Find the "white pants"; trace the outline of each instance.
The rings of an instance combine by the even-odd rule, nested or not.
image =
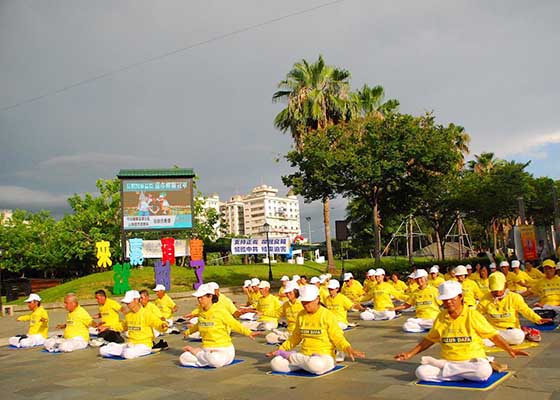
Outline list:
[[[276,344],[284,341],[288,339],[290,335],[287,331],[281,331],[273,328],[272,332],[268,333],[265,337],[268,344]]]
[[[331,355],[315,355],[309,356],[299,353],[294,353],[289,358],[289,360],[279,356],[274,357],[271,361],[271,367],[274,372],[289,372],[303,369],[304,370],[313,374],[320,375],[332,370],[335,366],[335,361]]]
[[[533,308],[534,310],[545,309],[545,310],[548,309],[556,311],[557,314],[560,314],[560,306],[556,306],[545,304],[544,304],[542,308],[540,307],[535,307]]]
[[[101,356],[105,357],[114,356],[118,356],[122,357],[126,359],[132,359],[147,355],[151,353],[151,348],[143,344],[134,344],[128,343],[122,344],[112,343],[108,343],[108,344],[99,348],[99,352]]]
[[[348,324],[340,321],[338,321],[338,324],[342,330],[346,330],[344,329],[348,328]]]
[[[405,332],[418,333],[425,331],[423,330],[431,329],[433,325],[434,320],[430,319],[414,318],[409,318],[403,325],[403,329]]]
[[[246,313],[239,316],[239,319],[244,320],[252,321],[255,320],[256,314],[257,313]]]
[[[71,352],[77,350],[85,349],[88,345],[88,342],[83,338],[79,336],[72,338],[68,339],[60,338],[56,337],[47,339],[44,343],[45,349],[50,352]]]
[[[216,368],[219,368],[232,363],[235,357],[235,349],[233,345],[232,346],[217,348],[203,348],[195,355],[187,351],[181,354],[180,359],[181,366],[204,367],[208,366]]]
[[[367,309],[367,310],[363,312],[359,315],[362,320],[372,321],[370,320],[390,320],[396,317],[396,315],[395,311],[385,310],[387,311],[378,311],[371,309]]]
[[[507,329],[505,330],[498,330],[499,334],[508,344],[513,345],[521,344],[525,339],[525,333],[520,329]],[[495,343],[488,339],[483,339],[484,345],[488,347],[495,347]]]
[[[492,367],[487,359],[477,359],[469,361],[460,361],[462,362],[452,361],[438,360],[431,357],[422,357],[422,364],[416,370],[416,377],[420,380],[436,382],[447,381],[458,381],[466,379],[472,381],[485,381],[492,375]]]
[[[243,321],[242,324],[243,325],[249,329],[255,331],[255,330],[262,331],[266,331],[270,330],[275,329],[278,327],[278,322],[277,320],[275,321]]]
[[[28,335],[27,338],[22,339],[16,336],[9,338],[9,345],[20,348],[25,348],[42,345],[44,344],[46,339],[40,334],[36,334],[34,335]]]

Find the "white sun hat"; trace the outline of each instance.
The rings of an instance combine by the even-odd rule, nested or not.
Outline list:
[[[462,288],[461,284],[457,281],[446,281],[439,285],[438,290],[439,294],[437,298],[439,300],[448,300],[453,298],[457,296],[462,293]]]
[[[299,289],[299,284],[298,286],[297,282],[291,281],[289,281],[286,285],[284,289],[284,293],[287,293],[292,292],[296,289]]]
[[[288,276],[284,275],[280,280],[281,281],[290,281],[290,278]]]
[[[432,274],[430,273],[434,273],[438,274],[439,272],[439,268],[438,270],[437,266],[434,266],[430,268],[429,273]]]
[[[125,293],[125,297],[121,300],[121,302],[127,304],[131,303],[134,299],[140,299],[140,295],[138,291],[136,290],[130,290]]]
[[[331,279],[328,283],[327,288],[330,289],[336,289],[340,288],[340,283],[339,281],[335,279]]]
[[[165,291],[166,289],[166,287],[162,284],[157,284],[155,288],[154,287],[153,291]]]
[[[246,288],[251,286],[251,280],[245,280],[243,286],[243,288]]]
[[[211,288],[209,284],[203,284],[198,287],[198,289],[191,295],[194,297],[201,297],[207,295],[212,295],[214,294],[214,290]]]
[[[462,265],[458,265],[453,271],[455,276],[466,275],[468,274],[467,269],[466,267]]]
[[[428,275],[427,271],[423,269],[419,269],[415,271],[413,278],[416,279],[424,277],[427,277]]]
[[[29,303],[27,302],[35,301],[39,302],[41,301],[41,297],[38,295],[34,293],[31,293],[29,296],[24,302]]]
[[[367,275],[368,277],[370,276],[374,276],[375,274],[375,269],[370,269],[367,271]]]
[[[348,272],[344,274],[343,279],[345,281],[350,281],[348,280],[353,279],[353,274]]]
[[[386,274],[384,269],[380,268],[377,268],[375,272],[375,276],[381,276]]]
[[[257,278],[252,278],[251,281],[251,286],[258,286],[260,282],[261,281]]]
[[[300,295],[299,300],[303,302],[313,301],[319,297],[319,289],[314,285],[306,285],[299,289],[300,293]]]

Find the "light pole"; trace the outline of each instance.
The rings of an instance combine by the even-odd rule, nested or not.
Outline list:
[[[271,225],[266,222],[263,226],[263,230],[266,234],[267,244],[267,254],[268,260],[269,274],[268,278],[269,282],[272,282],[273,278],[271,266],[270,252],[269,235],[270,230],[270,226]]]
[[[307,216],[309,217],[305,217],[306,220],[308,224],[308,232],[309,240],[309,244],[312,244],[311,231],[311,226],[310,221],[311,223],[311,217]]]
[[[3,311],[2,294],[2,267],[0,264],[0,315],[3,315]],[[1,262],[3,254],[3,250],[0,246],[0,262]]]

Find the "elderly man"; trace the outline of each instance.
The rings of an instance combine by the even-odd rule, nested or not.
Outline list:
[[[297,316],[293,333],[277,350],[267,353],[267,357],[274,357],[271,361],[272,370],[279,372],[288,372],[302,369],[313,374],[320,375],[332,370],[335,366],[335,352],[337,348],[343,350],[353,361],[355,357],[364,358],[365,354],[352,348],[346,339],[334,315],[319,304],[319,290],[314,286],[308,285],[300,289],[300,300],[304,309]],[[300,351],[296,353],[293,349],[300,344]]]
[[[464,306],[463,302],[462,285],[456,281],[446,281],[438,287],[439,294],[438,299],[442,301],[445,309],[437,317],[432,328],[420,343],[415,346],[412,350],[398,354],[394,358],[400,361],[406,360],[427,349],[435,343],[441,343],[441,358],[437,359],[429,356],[422,357],[421,365],[416,369],[416,375],[420,380],[437,382],[466,380],[477,381],[486,381],[492,373],[493,368],[484,351],[483,339],[488,338],[514,358],[518,355],[529,355],[524,351],[513,349],[505,342],[494,327],[474,308]]]
[[[259,288],[261,296],[258,300],[257,305],[255,309],[258,319],[257,321],[243,321],[243,325],[252,330],[266,330],[266,331],[274,329],[278,327],[278,319],[281,313],[282,304],[278,298],[270,293],[270,283],[267,281],[260,281]],[[247,311],[245,310],[241,312]]]
[[[512,260],[511,267],[512,271],[507,275],[511,277],[509,281],[508,288],[510,290],[520,294],[526,291],[533,283],[533,279],[524,271],[520,269],[521,264],[519,260]]]
[[[538,269],[533,266],[533,262],[531,261],[526,261],[525,264],[525,271],[535,282],[543,278],[544,274]]]
[[[402,329],[406,332],[418,333],[431,328],[435,319],[439,313],[441,302],[437,299],[438,295],[438,290],[432,286],[428,285],[427,272],[423,269],[417,269],[414,274],[414,278],[418,285],[418,289],[410,295],[404,304],[395,308],[395,311],[405,310],[411,307],[415,307],[416,313],[416,318],[409,318],[404,324]]]
[[[477,308],[498,331],[501,337],[510,345],[517,345],[524,341],[526,334],[521,328],[518,313],[522,314],[527,319],[538,324],[549,322],[549,320],[543,319],[528,306],[520,294],[510,291],[506,287],[506,277],[500,272],[494,272],[489,277],[489,288],[490,292],[483,297],[477,307]],[[490,347],[495,346],[492,341],[485,339],[484,344]]]
[[[107,297],[105,290],[97,290],[95,293],[95,298],[99,306],[99,313],[93,317],[96,319],[102,319],[97,323],[93,324],[97,326],[98,336],[108,342],[122,343],[125,341],[120,334],[123,328],[120,318],[121,305],[115,301]]]
[[[428,284],[433,287],[437,289],[441,283],[445,281],[443,277],[439,272],[439,268],[436,264],[430,268],[429,273]]]
[[[177,306],[175,302],[166,294],[166,290],[165,286],[161,284],[157,284],[155,288],[153,289],[156,293],[157,298],[154,303],[161,311],[163,316],[168,322],[170,327],[173,325],[173,315],[177,310]]]
[[[152,350],[154,336],[153,329],[157,329],[161,332],[165,332],[168,327],[167,321],[163,321],[141,305],[139,292],[135,290],[126,291],[125,297],[120,301],[126,304],[129,311],[125,316],[124,327],[128,332],[128,343],[119,344],[115,343],[110,343],[104,346],[100,347],[99,352],[102,357],[119,356],[128,359],[132,359],[149,354]]]
[[[70,293],[65,296],[64,301],[65,308],[68,312],[65,324],[60,324],[55,327],[58,329],[64,329],[63,338],[56,337],[47,339],[44,344],[45,349],[50,352],[71,352],[75,350],[85,349],[88,345],[89,337],[89,328],[92,324],[92,319],[86,310],[79,305],[77,295]]]
[[[35,293],[31,293],[25,301],[26,302],[31,313],[17,318],[17,321],[29,321],[29,328],[26,335],[18,335],[9,338],[9,344],[14,347],[24,348],[43,345],[48,335],[48,321],[49,319],[47,311],[41,306],[41,297]]]

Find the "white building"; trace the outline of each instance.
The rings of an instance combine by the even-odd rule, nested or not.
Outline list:
[[[276,196],[279,190],[266,185],[254,187],[250,194],[243,196],[237,195],[223,203],[219,203],[219,198],[215,195],[206,199],[207,207],[212,207],[218,202],[222,223],[228,234],[236,236],[242,235],[252,237],[264,237],[263,226],[266,221],[270,226],[270,237],[288,237],[292,240],[301,233],[300,223],[299,204],[297,197],[290,193],[285,197]]]

